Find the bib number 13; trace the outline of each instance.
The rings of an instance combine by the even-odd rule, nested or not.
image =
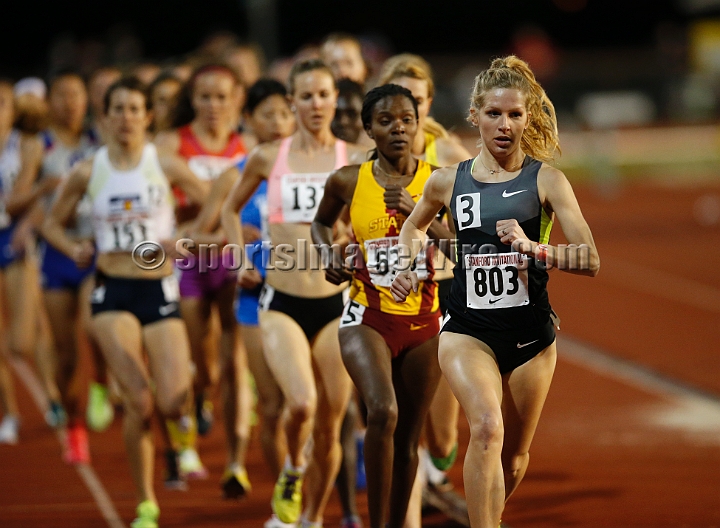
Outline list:
[[[318,207],[322,199],[327,178],[327,174],[289,174],[283,176],[281,182],[282,209],[284,223],[309,223],[313,220]]]
[[[314,211],[318,205],[319,199],[322,195],[324,187],[323,185],[297,185],[292,187],[293,199],[292,211]]]

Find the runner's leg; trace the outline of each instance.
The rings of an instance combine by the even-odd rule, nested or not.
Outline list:
[[[503,424],[501,407],[502,395],[502,381],[494,355],[487,345],[468,335],[445,332],[440,335],[439,357],[440,365],[469,422],[470,430],[470,440],[464,463],[464,479],[470,522],[474,528],[496,528],[500,522],[505,496],[501,451],[503,442]]]
[[[312,356],[318,399],[317,412],[313,432],[313,455],[308,471],[308,489],[305,513],[306,520],[312,522],[321,521],[338,472],[342,457],[342,449],[340,443],[340,430],[352,387],[352,382],[343,365],[338,338],[339,318],[325,325],[317,335],[312,346]]]
[[[556,362],[556,346],[554,342],[549,347],[526,363],[503,376],[503,401],[502,406],[505,435],[502,452],[502,462],[505,478],[505,501],[509,498],[523,478],[529,462],[529,450],[551,382]]]
[[[143,353],[142,328],[138,320],[129,312],[110,311],[97,314],[93,318],[93,328],[95,335],[102,336],[100,346],[109,367],[120,387],[124,407],[123,434],[131,470],[139,503],[149,499],[156,502],[153,486],[154,448],[151,431],[151,420],[153,413],[153,400],[149,374],[145,365]]]

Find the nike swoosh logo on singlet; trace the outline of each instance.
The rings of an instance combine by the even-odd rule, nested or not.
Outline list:
[[[521,190],[513,192],[508,193],[505,189],[502,194],[502,197],[506,198],[524,192],[528,191],[526,190]]]

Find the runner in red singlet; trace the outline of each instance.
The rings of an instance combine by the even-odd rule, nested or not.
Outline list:
[[[221,378],[223,401],[223,411],[229,449],[228,468],[236,464],[243,466],[249,431],[246,413],[238,412],[239,399],[245,392],[240,386],[247,382],[241,350],[236,347],[236,327],[233,309],[236,275],[222,266],[219,256],[200,253],[193,266],[182,270],[180,280],[181,312],[189,331],[193,360],[196,369],[194,385],[197,430],[201,435],[207,433],[212,422],[212,407],[205,394]],[[241,90],[234,72],[226,66],[212,64],[198,68],[184,87],[177,104],[174,123],[175,129],[158,134],[155,141],[160,151],[181,160],[183,167],[209,186],[223,171],[235,165],[247,155],[242,138],[234,129],[237,119],[236,111]],[[189,477],[200,477],[206,474],[194,448],[194,426],[186,423],[181,428],[190,433],[183,436],[180,452],[180,470]],[[182,224],[195,218],[199,210],[199,204],[189,204],[182,193],[176,192],[178,224]],[[215,346],[217,333],[218,319],[220,329],[219,346]]]

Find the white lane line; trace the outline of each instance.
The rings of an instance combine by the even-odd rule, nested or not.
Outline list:
[[[98,508],[110,528],[126,528],[112,502],[109,496],[91,465],[87,464],[80,464],[74,466],[83,481],[93,497]],[[48,407],[47,399],[43,387],[26,361],[14,357],[11,362],[17,375],[30,393],[43,418]],[[63,431],[57,430],[56,435],[59,441],[63,446]]]
[[[713,407],[720,410],[720,395],[707,392],[671,378],[634,362],[613,356],[592,346],[570,337],[558,335],[558,353],[560,358],[567,360],[577,365],[665,398],[671,397],[677,400],[692,401]]]
[[[653,295],[703,310],[720,313],[720,289],[667,272],[632,263],[628,261],[604,258],[602,270],[600,277],[633,289],[640,292]]]

